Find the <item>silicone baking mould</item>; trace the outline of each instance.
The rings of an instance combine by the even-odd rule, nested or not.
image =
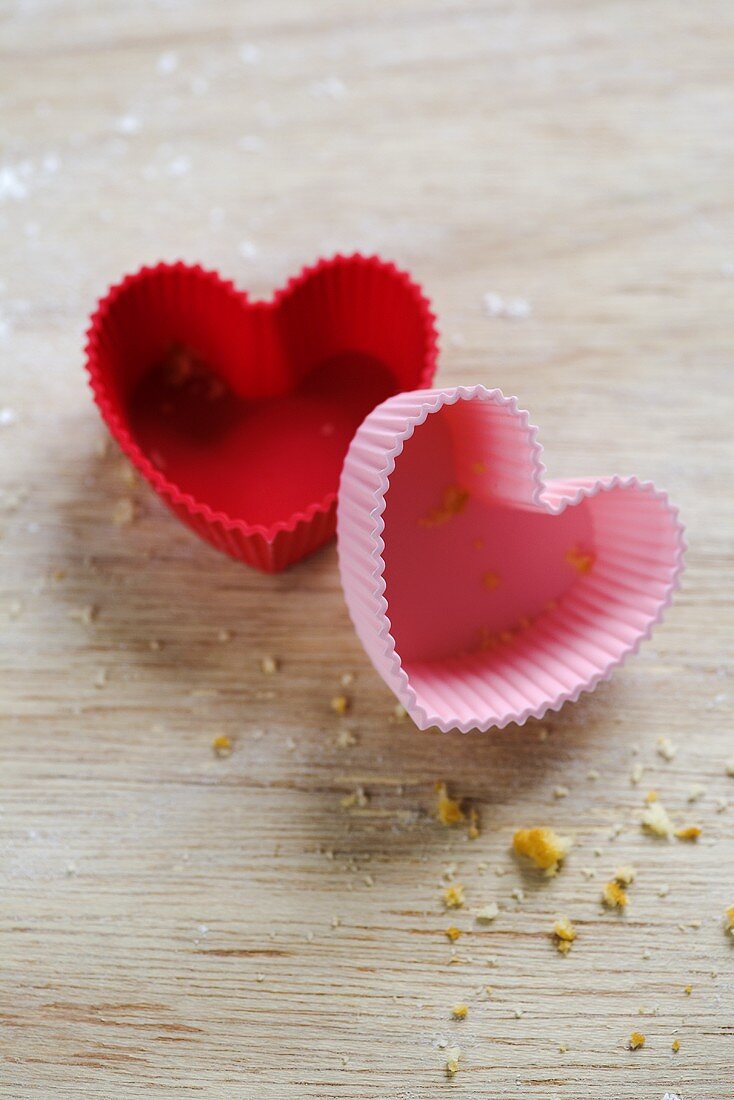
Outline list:
[[[109,290],[91,319],[86,350],[88,371],[97,405],[121,448],[177,517],[218,549],[268,572],[280,570],[318,548],[334,534],[338,480],[347,446],[362,419],[387,396],[431,383],[438,353],[435,320],[425,295],[406,273],[379,258],[356,255],[324,259],[302,271],[268,301],[254,301],[215,272],[178,262],[142,268]]]
[[[374,666],[420,728],[487,729],[538,717],[591,690],[647,638],[669,604],[680,577],[684,547],[683,528],[666,494],[632,476],[547,481],[535,429],[515,399],[481,386],[408,393],[392,397],[372,411],[354,436],[343,468],[338,507],[338,547],[342,584],[353,623]]]

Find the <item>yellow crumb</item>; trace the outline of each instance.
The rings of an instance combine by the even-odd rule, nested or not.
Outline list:
[[[639,1032],[632,1032],[629,1039],[629,1050],[637,1050],[645,1045],[645,1035]]]
[[[330,704],[332,709],[339,715],[343,715],[348,711],[350,704],[348,697],[342,694],[343,695],[338,695],[332,698]]]
[[[567,1045],[565,1043],[561,1043],[558,1048],[560,1053],[566,1053],[568,1049]]]
[[[499,908],[496,902],[490,902],[481,908],[475,911],[475,916],[476,920],[482,923],[488,923],[495,920],[499,914]]]
[[[479,819],[478,811],[474,808],[472,808],[469,813],[469,823],[467,833],[469,839],[474,840],[480,836]]]
[[[457,927],[452,925],[446,928],[445,933],[446,937],[452,942],[455,942],[462,935],[461,930]]]
[[[132,500],[123,498],[117,501],[113,509],[112,518],[113,523],[117,526],[124,526],[132,523],[136,517],[136,505]]]
[[[419,519],[420,526],[427,527],[432,527],[445,524],[455,516],[463,512],[468,502],[470,495],[468,491],[458,486],[454,485],[446,488],[443,493],[441,505],[429,511],[427,515]]]
[[[567,917],[564,916],[557,919],[553,927],[553,934],[555,938],[555,945],[560,954],[567,955],[571,948],[572,943],[577,937],[577,933],[572,923]]]
[[[636,879],[636,869],[631,865],[623,865],[625,866],[620,866],[615,870],[614,877],[616,882],[623,886],[628,886]]]
[[[725,930],[734,936],[734,906],[732,906],[726,910],[725,917]]]
[[[461,1051],[459,1047],[453,1047],[446,1050],[446,1058],[445,1067],[447,1076],[452,1077],[456,1074],[459,1068],[459,1060],[461,1055]]]
[[[212,748],[216,755],[220,757],[226,757],[231,755],[233,747],[231,739],[229,736],[222,734],[215,737],[212,741]]]
[[[446,887],[443,891],[442,897],[444,905],[448,909],[455,909],[462,908],[465,903],[464,889],[461,883],[455,883]]]
[[[689,841],[694,841],[698,839],[702,832],[701,826],[689,825],[675,830],[675,836],[679,839]]]
[[[643,811],[641,821],[642,828],[650,834],[668,839],[672,837],[674,829],[671,821],[662,803],[658,801],[654,801],[647,806]]]
[[[407,710],[399,703],[394,707],[392,716],[394,720],[398,722],[402,722],[407,716]]]
[[[489,571],[484,573],[482,579],[484,587],[489,590],[495,590],[498,586],[500,582],[499,574]]]
[[[369,796],[362,786],[357,786],[354,790],[341,798],[340,803],[342,809],[348,810],[356,807],[363,808],[367,806],[369,802]]]
[[[279,661],[274,657],[266,654],[261,661],[261,670],[267,675],[273,675],[279,670]]]
[[[646,793],[645,800],[648,804],[653,803],[658,801],[658,794],[656,790],[652,789]]]
[[[472,464],[472,469],[473,473],[477,474],[481,474],[486,472],[486,467],[484,463],[480,461],[477,461]]]
[[[567,562],[575,568],[580,573],[585,574],[589,572],[593,566],[596,559],[594,553],[590,551],[584,551],[576,545],[568,550],[565,556]]]
[[[671,1048],[674,1053],[678,1053],[680,1049],[680,1044],[679,1040],[675,1039],[671,1044]]]
[[[677,754],[677,748],[668,737],[662,735],[657,738],[656,750],[658,754],[664,759],[671,762]]]
[[[448,796],[446,784],[443,782],[437,782],[435,788],[438,795],[437,816],[440,823],[446,827],[461,823],[465,820],[465,815],[461,808],[460,803]]]
[[[550,877],[556,874],[560,864],[566,856],[572,845],[572,839],[557,835],[552,829],[545,827],[535,827],[516,831],[513,840],[513,847],[516,854],[527,857],[531,860]]]
[[[684,992],[685,994],[690,996],[692,992],[692,985],[688,984],[685,988],[684,986]]]
[[[453,1006],[451,1013],[452,1017],[457,1020],[462,1020],[466,1018],[468,1014],[468,1006],[464,1003],[458,1003]]]
[[[612,880],[605,885],[602,892],[602,902],[609,908],[614,908],[623,909],[628,903],[628,898],[627,894],[617,881]]]

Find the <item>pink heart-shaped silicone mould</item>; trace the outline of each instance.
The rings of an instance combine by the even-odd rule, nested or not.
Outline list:
[[[375,667],[420,728],[485,729],[537,717],[594,688],[651,634],[678,586],[685,543],[677,511],[653,484],[630,477],[547,480],[535,429],[514,398],[477,386],[406,393],[388,399],[369,414],[353,438],[342,473],[338,510],[339,559],[342,583],[353,623]]]

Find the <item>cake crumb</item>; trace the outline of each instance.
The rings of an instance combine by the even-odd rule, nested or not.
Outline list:
[[[261,669],[264,674],[269,675],[275,674],[279,669],[279,664],[278,659],[270,655],[264,655],[261,660]]]
[[[629,1049],[633,1051],[642,1048],[645,1044],[645,1035],[637,1031],[631,1033],[629,1040]]]
[[[446,1050],[445,1070],[448,1077],[452,1077],[458,1072],[459,1066],[459,1061],[461,1054],[461,1049],[458,1047],[451,1047]]]
[[[596,560],[594,552],[584,550],[577,545],[570,548],[565,555],[565,560],[575,569],[582,574],[590,572]]]
[[[695,841],[700,837],[702,830],[700,826],[693,825],[689,825],[675,829],[675,835],[678,839],[688,841]]]
[[[476,808],[471,808],[469,812],[469,823],[467,831],[467,835],[470,840],[474,840],[478,839],[480,835],[479,818],[479,814]]]
[[[566,916],[562,916],[555,921],[553,928],[553,933],[556,949],[563,955],[567,955],[569,952],[573,943],[577,937],[577,933],[571,921]]]
[[[674,1053],[678,1053],[680,1049],[680,1043],[678,1039],[674,1039],[671,1045],[671,1048]]]
[[[499,909],[496,902],[491,902],[475,911],[475,919],[481,923],[488,923],[494,921],[499,914]]]
[[[348,688],[353,684],[354,680],[354,674],[351,672],[346,672],[341,675],[340,680],[340,685],[344,688]]]
[[[436,784],[435,788],[438,795],[437,814],[437,818],[442,825],[449,827],[460,823],[465,820],[465,815],[461,807],[459,802],[449,797],[445,783],[440,781]]]
[[[643,830],[653,835],[670,840],[674,831],[673,825],[667,812],[662,804],[658,801],[654,801],[647,806],[643,811],[641,821]]]
[[[444,933],[451,943],[456,942],[462,934],[461,930],[457,926],[451,925],[445,929],[445,933]]]
[[[443,890],[442,897],[444,906],[448,909],[455,909],[462,908],[465,903],[464,889],[462,883],[452,883]]]
[[[232,640],[233,636],[231,631],[223,628],[218,631],[217,636],[217,641],[221,643],[226,643]]]
[[[734,904],[725,912],[725,930],[734,937]]]
[[[558,1049],[561,1054],[566,1053],[568,1049],[567,1044],[563,1043],[560,1043]]]
[[[689,996],[690,996],[692,992],[692,988],[693,988],[691,984],[684,986],[684,993]]]
[[[601,773],[596,769],[590,769],[587,773],[587,780],[594,782],[599,780]]]
[[[462,513],[465,509],[470,497],[469,492],[458,485],[451,485],[444,490],[441,505],[429,511],[427,515],[419,519],[419,525],[423,527],[433,527],[442,525],[450,521],[453,517]]]
[[[516,1019],[521,1019],[524,1014],[524,1010],[521,1006],[516,1006],[513,1011],[514,1015]]]
[[[734,778],[734,755],[726,761],[725,768],[726,774],[730,777]]]
[[[455,1020],[464,1020],[468,1014],[468,1006],[464,1003],[457,1003],[452,1007],[451,1014]]]
[[[112,516],[112,521],[114,525],[119,527],[129,525],[135,520],[137,512],[135,503],[131,499],[124,498],[117,501],[113,509]]]
[[[395,706],[392,713],[392,719],[396,722],[403,722],[407,716],[407,710],[403,705],[398,703]]]
[[[687,802],[692,803],[697,802],[706,792],[706,787],[701,783],[695,783],[690,786],[687,796]]]
[[[338,733],[336,739],[336,745],[340,748],[347,748],[352,747],[357,744],[357,738],[349,729],[343,728]]]
[[[98,611],[95,605],[90,605],[83,607],[70,609],[68,612],[68,619],[79,622],[85,625],[91,625],[97,616]]]
[[[527,857],[540,869],[544,871],[547,877],[553,877],[572,846],[572,839],[557,835],[552,829],[545,827],[534,827],[516,831],[513,840],[513,847],[516,854]]]
[[[347,810],[354,808],[365,808],[369,802],[369,796],[362,786],[357,786],[354,790],[341,798],[340,803],[342,809]]]
[[[630,774],[630,780],[633,785],[637,785],[641,782],[644,772],[644,768],[642,764],[638,763],[634,765]]]
[[[628,903],[628,897],[626,891],[614,880],[609,881],[611,882],[606,883],[602,891],[602,901],[605,906],[612,909],[624,909]]]
[[[614,873],[614,880],[622,886],[628,886],[634,882],[637,873],[636,868],[632,865],[624,865],[618,867]]]
[[[662,898],[667,897],[670,891],[670,887],[668,883],[663,883],[658,889],[658,896]]]
[[[662,735],[657,738],[656,748],[657,754],[667,761],[672,761],[675,757],[677,753],[677,748],[668,737]]]
[[[567,787],[558,785],[554,789],[553,794],[554,798],[559,799],[563,799],[567,797],[569,793],[569,789]]]
[[[330,704],[332,710],[339,715],[343,715],[350,709],[350,699],[345,695],[342,694],[332,697]]]
[[[223,733],[214,737],[212,741],[212,748],[216,756],[223,758],[230,756],[233,750],[233,746],[231,738]]]

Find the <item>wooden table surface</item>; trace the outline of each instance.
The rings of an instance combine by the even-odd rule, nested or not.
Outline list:
[[[0,487],[2,651],[0,873],[0,1092],[4,1098],[182,1096],[268,1100],[425,1100],[429,1097],[589,1100],[723,1100],[734,1095],[734,945],[722,925],[734,897],[734,780],[725,773],[732,754],[732,292],[734,288],[732,6],[727,0],[353,0],[271,0],[267,3],[82,0],[27,0],[0,6],[0,224],[4,260],[0,293]],[[488,383],[518,395],[540,425],[551,475],[636,472],[665,486],[681,508],[691,542],[683,589],[662,628],[612,682],[544,722],[484,735],[422,733],[393,718],[394,700],[368,664],[343,607],[333,544],[283,575],[264,576],[222,556],[182,529],[105,440],[83,376],[83,331],[94,300],[123,273],[160,257],[200,260],[264,295],[307,262],[340,249],[376,251],[411,269],[433,299],[442,327],[440,383]],[[548,824],[576,840],[564,870],[550,881],[519,867],[509,851],[514,829]],[[701,824],[698,843],[661,842],[642,834],[639,815],[652,788],[676,820]],[[437,779],[481,814],[479,839],[435,821]],[[599,892],[618,864],[632,862],[639,872],[624,916],[601,910]],[[559,912],[574,920],[580,935],[565,959],[548,936]],[[485,294],[529,303],[529,317],[488,316]],[[466,888],[467,908],[447,916],[440,892],[452,873]],[[344,673],[354,674],[346,720],[329,709]],[[112,522],[118,500],[136,502],[134,523]],[[501,913],[481,927],[471,910],[496,900]],[[224,733],[235,742],[230,758],[215,757],[211,740]],[[445,1076],[446,1048],[461,1047],[460,1072]],[[367,804],[344,809],[340,800],[362,786]],[[662,735],[679,748],[672,761],[655,751]],[[465,932],[452,948],[443,931],[451,920]],[[262,674],[264,654],[281,660],[276,676]],[[633,1029],[647,1035],[643,1050],[627,1049]],[[457,1001],[469,1004],[466,1021],[449,1018]]]

